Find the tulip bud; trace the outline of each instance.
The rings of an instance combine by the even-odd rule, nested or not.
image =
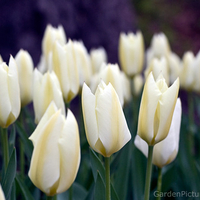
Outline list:
[[[32,101],[32,89],[33,73],[33,69],[34,67],[32,59],[30,55],[27,51],[21,50],[17,53],[17,54],[15,58],[17,64],[18,70],[19,81],[20,89],[21,105],[24,106],[25,106]]]
[[[110,82],[107,86],[102,80],[95,93],[95,95],[91,93],[91,91],[88,86],[84,82],[82,93],[82,104],[83,116],[86,134],[87,139],[90,146],[97,152],[101,154],[105,157],[110,157],[114,153],[118,151],[131,139],[131,135],[129,131],[123,111],[117,94],[114,89]]]
[[[150,63],[153,58],[158,58],[165,57],[167,60],[168,62],[168,57],[171,51],[170,49],[170,45],[169,44],[168,39],[164,33],[158,33],[160,34],[155,34],[152,39],[151,41],[151,45],[149,49],[148,49],[146,53],[147,61],[147,66]]]
[[[51,52],[53,48],[54,43],[55,41],[59,41],[61,44],[65,44],[66,42],[66,37],[64,29],[60,24],[58,27],[59,28],[55,28],[50,25],[47,25],[42,42],[42,51],[44,55],[46,60],[47,60],[49,52]]]
[[[38,123],[45,112],[51,101],[54,101],[57,107],[61,109],[63,115],[64,113],[65,115],[65,107],[62,94],[60,87],[59,82],[54,72],[48,72],[43,75],[36,69],[35,68],[34,74],[34,78],[33,85],[34,83],[33,92],[33,103],[35,115],[35,123]]]
[[[128,33],[130,34],[126,35],[123,33],[120,34],[119,45],[119,58],[120,64],[123,70],[127,75],[127,76],[132,77],[137,74],[141,72],[143,67],[144,57],[144,43],[142,33],[138,31],[135,35],[132,33]]]
[[[131,82],[128,76],[122,71],[120,72],[122,81],[121,80],[122,84],[122,89],[124,98],[124,102],[126,102],[126,103],[130,101],[131,99]]]
[[[70,102],[78,93],[80,84],[79,81],[79,75],[78,68],[76,62],[74,45],[72,41],[70,39],[66,45],[62,45],[57,42],[55,44],[53,50],[52,58],[53,60],[53,70],[57,76],[60,83],[61,88],[65,102]]]
[[[28,175],[35,186],[45,193],[50,196],[66,191],[71,185],[74,181],[79,167],[80,161],[80,144],[78,126],[77,121],[72,113],[68,108],[67,117],[61,114],[61,110],[58,110],[55,104],[52,102],[49,106],[39,123],[35,130],[29,139],[33,142],[34,149],[32,155],[30,167]]]
[[[144,88],[141,101],[139,115],[138,125],[138,129],[137,134],[150,145],[154,145],[159,142],[166,138],[169,131],[174,110],[178,94],[179,88],[179,78],[174,82],[172,86],[168,87],[161,73],[155,82],[154,78],[152,72],[151,72],[147,78]]]
[[[181,106],[181,102],[179,98],[178,97],[176,104],[173,115],[172,121],[169,132],[166,138],[160,142],[156,144],[155,144],[153,152],[153,161],[152,159],[153,164],[161,168],[166,165],[170,164],[176,157],[178,152],[179,146],[180,124],[181,126],[181,115],[182,111]],[[139,135],[136,135],[135,140],[134,142],[137,148],[147,157],[148,155],[148,146],[146,142],[139,137]]]
[[[0,184],[0,200],[6,200],[4,193]]]
[[[106,52],[104,48],[99,48],[97,49],[92,49],[90,52],[91,63],[93,71],[93,74],[98,73],[102,64],[105,63],[107,63],[107,56]]]
[[[191,52],[186,52],[183,56],[181,69],[180,70],[180,76],[179,74],[180,80],[180,84],[181,88],[185,89],[189,91],[193,90],[195,85],[195,67],[194,62],[195,58],[193,53]]]
[[[151,71],[152,71],[154,78],[157,79],[157,78],[160,74],[161,72],[163,76],[164,77],[167,84],[168,86],[169,84],[169,72],[166,58],[164,57],[159,58],[161,59],[155,58],[153,58],[145,71],[145,78],[147,78],[147,77]]]
[[[11,55],[9,62],[9,68],[4,62],[0,64],[0,83],[1,87],[0,92],[0,126],[4,128],[6,128],[16,120],[19,115],[21,107],[20,106],[20,93],[18,76],[17,67],[16,63],[13,57]]]
[[[96,89],[101,80],[103,80],[107,85],[110,82],[116,91],[120,100],[121,105],[123,106],[124,102],[123,82],[120,70],[118,65],[116,64],[107,64],[107,66],[104,62],[101,67],[101,69],[99,73],[97,78],[94,80],[96,81],[92,83],[95,85],[91,87]]]
[[[132,81],[133,86],[132,89],[133,89],[132,93],[137,96],[141,94],[142,88],[144,84],[144,80],[141,74],[139,74],[135,76]]]

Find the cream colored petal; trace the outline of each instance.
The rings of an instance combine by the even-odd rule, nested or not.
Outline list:
[[[172,162],[175,158],[178,152],[179,144],[180,127],[181,123],[181,113],[182,115],[181,102],[179,98],[178,97],[176,104],[173,115],[172,121],[168,135],[165,139],[155,145],[154,149],[153,160],[153,164],[157,165],[158,167],[162,167]]]
[[[144,140],[149,144],[151,144],[152,141],[154,136],[154,118],[156,111],[159,99],[161,95],[159,88],[158,88],[151,72],[147,78],[144,88],[141,101],[139,113],[138,125],[138,129],[137,134]]]
[[[29,173],[29,176],[36,187],[37,187],[48,195],[54,195],[56,192],[60,175],[60,153],[59,149],[58,142],[62,128],[63,128],[64,122],[63,116],[61,115],[60,111],[57,111],[50,119],[45,125],[41,131],[40,137],[34,147],[31,162]]]
[[[159,120],[159,125],[158,132],[155,138],[155,143],[157,143],[164,139],[167,135],[169,131],[174,110],[177,98],[179,89],[179,79],[177,79],[172,86],[167,89],[162,95],[159,101],[159,107],[160,107],[158,115],[160,122]]]
[[[71,185],[74,181],[76,177],[80,163],[80,143],[78,125],[76,120],[74,116],[70,110],[68,108],[67,117],[64,126],[61,133],[61,137],[59,138],[60,158],[60,175],[59,184],[57,189],[57,193],[60,193],[66,191]]]
[[[12,109],[12,113],[9,118],[7,123],[9,123],[6,125],[9,125],[15,121],[19,115],[21,107],[20,94],[19,82],[18,77],[18,73],[16,63],[13,57],[11,55],[9,62],[8,80],[8,88],[10,101]]]
[[[84,83],[83,85],[82,94],[82,107],[84,123],[86,134],[87,139],[89,144],[93,149],[97,151],[95,147],[95,143],[96,143],[98,139],[98,135],[97,122],[95,110],[95,97],[91,92],[91,91],[88,86]]]
[[[3,64],[0,64],[0,83],[1,87],[0,94],[1,98],[0,99],[0,126],[2,127],[6,127],[7,120],[10,113],[12,109],[10,101],[9,92],[8,81],[7,70],[8,72],[8,67],[5,63],[1,63]]]
[[[116,92],[111,84],[107,84],[109,85],[104,88],[102,88],[101,87],[99,95],[95,95],[96,99],[96,113],[98,124],[99,138],[101,141],[105,149],[105,151],[101,152],[104,156],[108,157],[120,149],[129,141],[131,136],[130,135],[123,112],[121,106],[119,99]]]
[[[139,135],[136,135],[134,141],[135,146],[147,157],[148,157],[148,145],[142,138],[141,139]]]
[[[33,143],[34,146],[37,142],[39,138],[40,140],[40,134],[42,134],[42,132],[41,131],[48,121],[49,121],[53,114],[55,114],[57,111],[58,110],[55,103],[52,101],[46,111],[41,119],[39,124],[38,124],[36,129],[35,130],[29,138]]]
[[[0,184],[0,199],[2,200],[6,200],[5,197],[4,193]]]

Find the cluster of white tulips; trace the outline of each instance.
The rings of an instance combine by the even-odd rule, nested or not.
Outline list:
[[[109,160],[112,155],[121,149],[133,138],[134,144],[148,159],[145,190],[144,195],[145,200],[149,199],[152,163],[161,169],[170,163],[176,158],[179,147],[179,138],[182,112],[181,101],[178,97],[180,79],[180,87],[189,91],[200,92],[199,72],[200,68],[200,52],[195,58],[194,53],[187,51],[181,60],[171,49],[167,37],[162,33],[153,36],[150,46],[145,53],[144,39],[141,32],[126,34],[122,33],[119,38],[119,64],[108,63],[106,51],[102,47],[88,51],[82,41],[75,41],[68,39],[62,26],[54,27],[47,25],[42,42],[42,53],[40,63],[35,68],[30,54],[24,50],[20,50],[14,59],[11,55],[8,65],[1,58],[0,69],[0,125],[4,131],[19,118],[21,108],[27,107],[32,102],[35,117],[34,121],[37,126],[29,138],[33,144],[33,151],[28,174],[33,184],[48,196],[54,196],[69,189],[75,180],[81,163],[81,149],[78,123],[70,108],[66,108],[75,97],[81,96],[81,105],[86,136],[89,146],[95,151],[105,157],[106,183],[105,182],[106,191],[105,196],[106,200],[111,200]],[[142,94],[138,118],[137,134],[131,131],[127,124],[123,109],[128,104],[134,104],[134,96]],[[9,154],[7,153],[5,161],[4,168],[8,167]],[[1,194],[3,200],[3,192],[1,188]]]

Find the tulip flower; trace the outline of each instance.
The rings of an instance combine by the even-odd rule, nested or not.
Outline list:
[[[137,133],[142,139],[146,141],[149,146],[154,145],[159,142],[166,138],[169,131],[174,110],[178,94],[179,88],[179,78],[168,88],[164,78],[163,79],[162,73],[155,82],[154,78],[152,72],[151,72],[147,78],[144,88],[141,101],[139,114],[138,125],[138,129]]]
[[[34,185],[49,196],[64,192],[71,186],[75,179],[79,167],[80,161],[80,143],[78,127],[77,121],[71,111],[68,108],[67,117],[61,114],[61,109],[58,110],[55,104],[52,102],[49,106],[46,111],[35,130],[29,138],[33,143],[34,148],[31,160],[30,168],[28,174],[30,178]]]
[[[4,193],[0,184],[0,200],[6,200]]]
[[[135,76],[132,81],[132,91],[133,89],[132,93],[137,96],[140,94],[141,94],[142,88],[144,84],[144,80],[141,74],[139,74]]]
[[[184,53],[182,61],[182,65],[180,71],[179,78],[180,76],[180,84],[181,88],[186,89],[184,90],[192,91],[194,89],[195,85],[195,77],[196,69],[194,64],[195,58],[194,54],[191,52],[189,51]]]
[[[169,132],[166,138],[160,142],[156,144],[155,144],[153,152],[153,158],[152,163],[160,168],[171,163],[176,157],[178,152],[179,144],[180,127],[181,123],[181,115],[182,111],[181,106],[181,102],[179,98],[178,97],[176,104],[173,115],[172,121]],[[134,142],[137,148],[147,157],[148,153],[148,147],[147,143],[143,140],[137,135],[136,134],[135,140]]]
[[[79,89],[80,85],[79,80],[79,73],[78,68],[76,62],[75,54],[75,50],[73,42],[70,39],[65,45],[61,45],[59,42],[55,42],[52,55],[52,65],[53,70],[57,76],[60,84],[62,93],[63,93],[64,101],[68,103],[69,102],[78,94]]]
[[[90,52],[91,63],[93,71],[93,74],[98,73],[100,69],[102,64],[105,63],[107,63],[107,54],[104,48],[100,47],[101,48],[94,49],[93,48]]]
[[[13,57],[11,55],[9,62],[9,68],[4,62],[0,64],[0,83],[1,87],[0,92],[0,125],[2,128],[6,128],[11,124],[18,118],[20,111],[21,107],[20,106],[20,92],[18,76],[17,67],[16,63]]]
[[[124,100],[125,103],[130,102],[131,98],[131,82],[128,76],[122,71],[120,73],[121,75],[122,83],[121,83],[123,88],[123,92]]]
[[[33,71],[34,65],[32,59],[30,55],[27,51],[21,50],[17,53],[17,54],[15,58],[18,69],[19,83],[20,87],[20,91],[21,103],[22,107],[25,106],[32,101],[32,87],[33,75]]]
[[[149,64],[153,58],[158,58],[165,57],[167,60],[168,62],[168,57],[171,51],[170,46],[168,40],[168,39],[164,33],[161,33],[153,35],[153,37],[151,41],[151,45],[149,49],[147,49],[146,55],[147,61],[147,65],[149,65]]]
[[[100,71],[95,79],[92,80],[92,84],[94,85],[91,85],[92,91],[96,90],[97,87],[101,80],[103,80],[107,85],[110,82],[116,91],[120,100],[121,105],[123,106],[124,102],[124,93],[123,82],[124,84],[121,74],[121,72],[118,65],[116,64],[107,64],[103,63],[101,67]]]
[[[142,33],[138,31],[136,34],[130,33],[127,35],[123,33],[120,34],[119,45],[119,58],[120,64],[123,70],[127,75],[127,76],[132,77],[137,74],[141,72],[143,67],[144,57],[144,43]]]
[[[91,91],[89,87],[84,83],[82,93],[82,106],[84,123],[86,132],[86,136],[89,144],[95,151],[101,154],[105,157],[110,157],[114,153],[118,151],[131,139],[131,135],[129,131],[123,111],[117,93],[110,82],[107,86],[102,80],[96,89],[95,96]]]
[[[168,86],[169,84],[169,73],[167,61],[165,57],[161,57],[160,59],[156,58],[153,58],[150,63],[147,67],[145,71],[145,78],[147,78],[147,77],[151,71],[152,71],[154,78],[157,79],[157,78],[160,74],[161,72],[163,76],[164,77],[167,84]]]
[[[52,100],[53,101],[54,101],[57,107],[61,109],[63,115],[64,114],[65,116],[65,107],[61,90],[58,79],[57,78],[54,72],[48,72],[43,75],[36,69],[34,71],[34,78],[33,85],[34,83],[33,92],[33,103],[35,115],[35,123],[38,123],[48,107]]]

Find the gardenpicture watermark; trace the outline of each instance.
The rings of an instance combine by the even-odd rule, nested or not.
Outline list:
[[[190,191],[186,191],[174,192],[170,191],[166,192],[154,191],[153,195],[155,196],[153,197],[187,197],[191,198],[191,197],[195,198],[200,197],[200,192]]]

